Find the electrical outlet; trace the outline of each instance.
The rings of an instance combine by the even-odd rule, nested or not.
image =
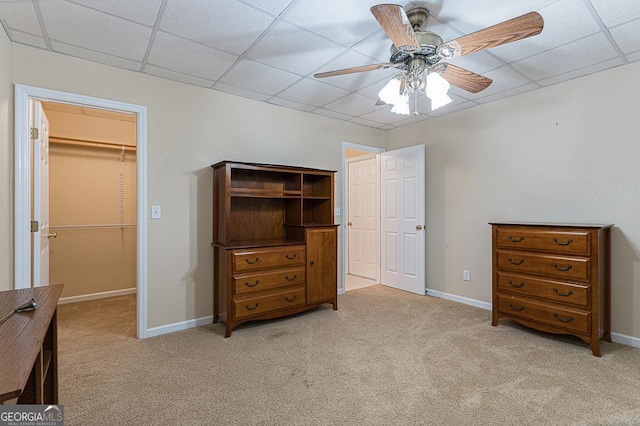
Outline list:
[[[466,281],[470,281],[470,271],[468,270],[463,270],[463,280]]]

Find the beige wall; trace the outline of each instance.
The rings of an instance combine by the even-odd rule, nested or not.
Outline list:
[[[125,224],[136,224],[136,151],[126,151],[121,161],[121,150],[61,144],[52,142],[50,146],[50,169],[49,173],[50,203],[50,226],[64,226],[59,229],[53,228],[58,237],[50,240],[50,283],[64,283],[63,297],[78,296],[127,289],[136,288],[136,227],[117,227],[101,228],[83,225],[120,224],[121,218]],[[51,137],[62,136],[53,129],[65,123],[64,116],[47,113],[50,123]],[[94,140],[102,137],[102,126],[98,126],[84,136]],[[122,188],[122,212],[120,206]]]
[[[152,327],[184,321],[212,314],[212,174],[210,165],[223,159],[297,165],[338,170],[341,166],[342,141],[380,147],[386,145],[386,133],[357,125],[249,100],[217,92],[110,67],[15,44],[13,48],[13,80],[18,83],[143,105],[148,107],[148,205],[162,205],[162,219],[148,221],[148,326]],[[340,185],[336,185],[336,199],[340,200]]]
[[[422,143],[426,144],[427,170],[427,284],[429,288],[491,303],[491,235],[489,221],[517,221],[615,223],[612,239],[612,328],[614,332],[640,337],[640,162],[640,126],[638,101],[640,97],[640,63],[635,63],[468,110],[463,111],[390,132],[390,148]],[[462,281],[462,269],[471,270],[471,282]]]
[[[13,289],[13,279],[13,196],[13,145],[12,140],[13,130],[11,69],[12,71],[12,47],[5,32],[0,29],[0,235],[3,235],[0,239],[0,291]]]

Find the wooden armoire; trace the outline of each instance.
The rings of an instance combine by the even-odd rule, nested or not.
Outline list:
[[[229,337],[235,327],[244,322],[285,316],[311,309],[330,302],[337,311],[337,227],[334,223],[334,171],[287,166],[223,161],[211,166],[214,170],[213,219],[214,272],[214,323],[221,319],[226,323],[225,337]]]

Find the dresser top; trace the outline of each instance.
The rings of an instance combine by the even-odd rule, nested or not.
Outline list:
[[[610,228],[614,226],[614,224],[601,224],[579,223],[568,223],[546,222],[524,222],[506,221],[501,222],[490,222],[489,225],[497,225],[518,226],[541,227],[551,227],[574,228]]]

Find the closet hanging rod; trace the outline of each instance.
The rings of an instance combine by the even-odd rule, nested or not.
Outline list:
[[[81,229],[119,228],[127,228],[134,227],[137,225],[134,223],[118,223],[114,224],[81,224],[75,225],[77,224],[67,225],[51,225],[49,229],[53,230]]]
[[[93,147],[111,149],[122,150],[124,146],[124,151],[136,151],[136,146],[132,145],[124,144],[120,144],[101,142],[70,138],[54,137],[49,138],[50,143],[59,144]]]

